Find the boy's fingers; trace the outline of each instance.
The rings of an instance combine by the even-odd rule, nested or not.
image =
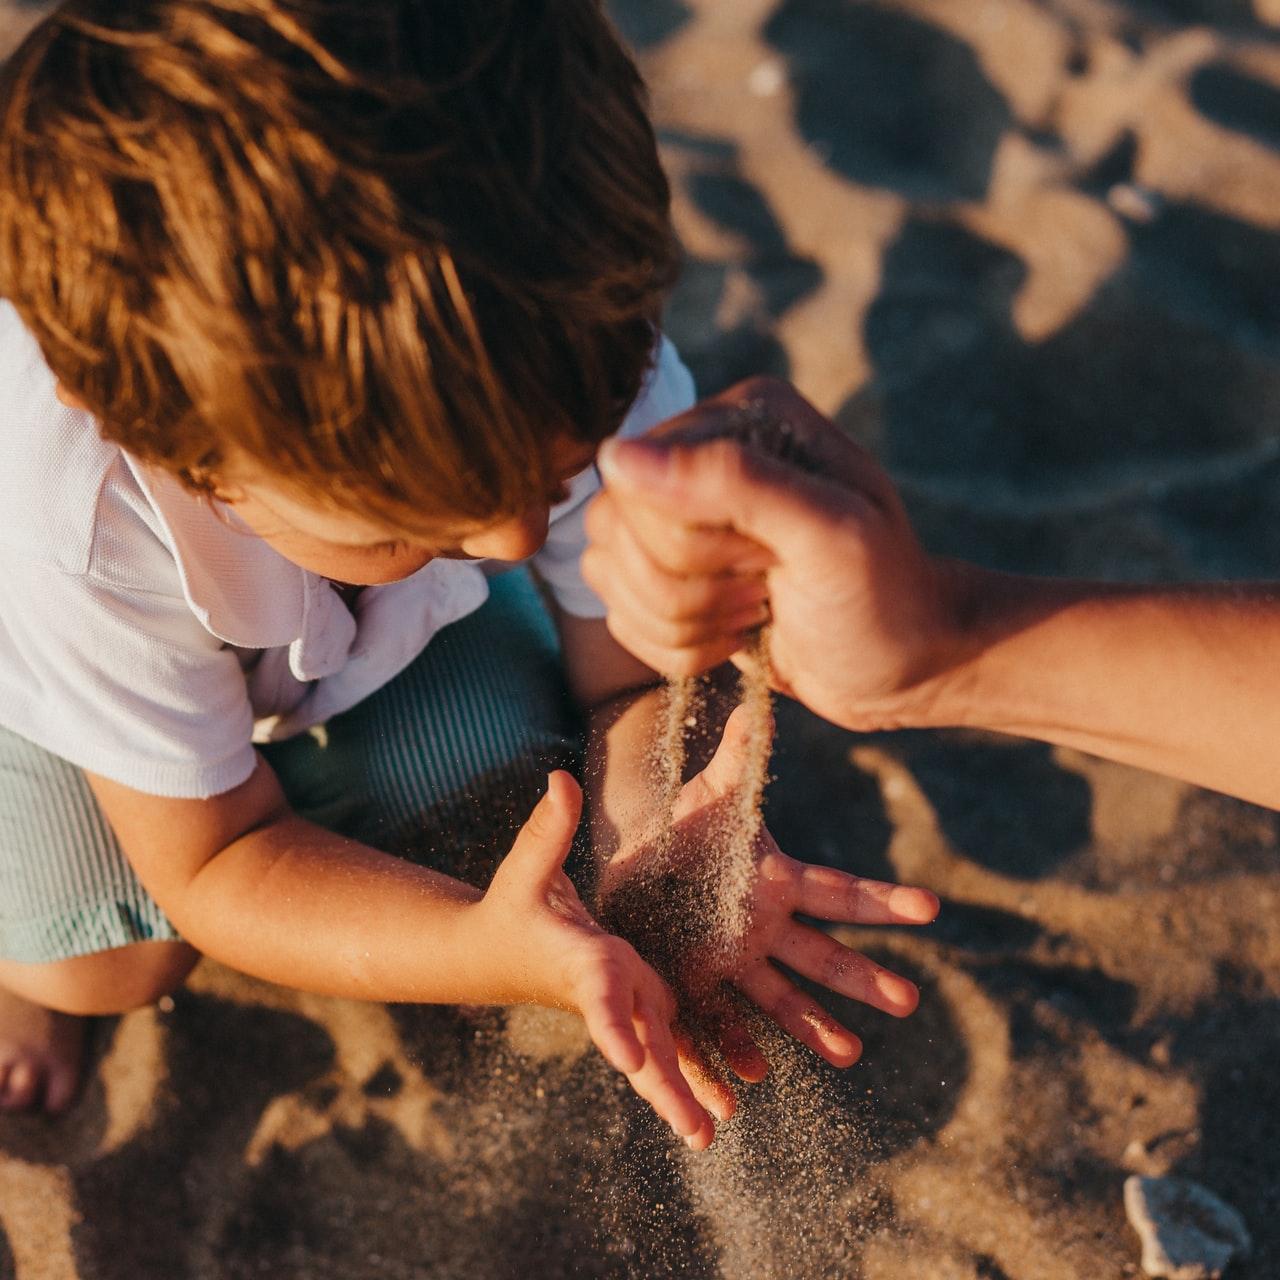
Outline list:
[[[860,953],[843,946],[819,930],[794,922],[779,935],[773,954],[775,958],[799,974],[846,997],[879,1009],[894,1016],[903,1017],[914,1012],[919,1002],[919,991],[913,982],[884,968]]]
[[[737,977],[735,984],[783,1029],[832,1064],[841,1067],[849,1066],[860,1057],[862,1046],[858,1037],[838,1023],[818,1002],[807,995],[766,962],[761,962]]]
[[[927,924],[936,918],[940,904],[936,895],[925,889],[865,879],[830,868],[806,865],[800,877],[797,911],[814,918],[836,922],[871,925],[890,924]]]
[[[594,1044],[613,1068],[629,1076],[644,1065],[645,1052],[634,1026],[634,998],[632,990],[610,980],[606,975],[600,975],[583,995],[581,1012]]]
[[[730,1068],[739,1078],[748,1083],[758,1083],[768,1075],[769,1063],[745,1024],[739,1019],[727,1018],[719,1028],[718,1039],[719,1048]]]
[[[746,772],[754,727],[752,714],[748,707],[740,706],[735,708],[726,721],[720,742],[711,760],[698,776],[689,785],[692,797],[700,790],[714,798],[719,798],[729,794],[741,785]],[[684,816],[681,811],[684,806],[678,805],[675,817]]]
[[[12,1110],[24,1110],[30,1107],[35,1101],[41,1082],[40,1074],[32,1063],[25,1061],[19,1061],[10,1068],[3,1093],[3,1107]]]
[[[45,1108],[53,1115],[66,1110],[74,1099],[77,1085],[77,1076],[72,1070],[53,1068],[50,1073],[46,1087]]]
[[[717,1121],[723,1123],[731,1120],[736,1108],[736,1098],[731,1087],[698,1050],[689,1034],[678,1028],[673,1028],[673,1035],[679,1067],[697,1100]]]
[[[636,1029],[645,1053],[644,1066],[627,1076],[634,1090],[652,1106],[677,1135],[690,1144],[699,1143],[708,1130],[714,1133],[711,1117],[695,1098],[689,1084],[680,1071],[669,1027],[643,995],[637,1000]]]

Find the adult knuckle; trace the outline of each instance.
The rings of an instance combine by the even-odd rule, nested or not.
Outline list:
[[[739,441],[731,438],[724,438],[711,443],[707,449],[709,466],[714,477],[728,487],[741,479],[745,470],[749,465],[744,447]]]
[[[664,618],[658,622],[658,639],[669,648],[684,649],[695,646],[705,638],[705,627],[697,620],[679,620]]]
[[[670,524],[665,528],[660,549],[663,557],[663,566],[673,573],[682,573],[696,558],[701,540],[702,531],[696,527],[682,521]]]
[[[663,666],[659,668],[672,677],[685,678],[701,674],[709,664],[704,659],[699,651],[682,650],[680,651],[669,651],[663,661]]]
[[[687,624],[703,624],[714,615],[719,603],[716,590],[710,583],[704,580],[690,581],[669,593],[670,603],[669,607],[671,620]]]

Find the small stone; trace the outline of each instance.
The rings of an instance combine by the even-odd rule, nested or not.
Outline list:
[[[1246,1225],[1239,1212],[1201,1185],[1182,1178],[1130,1176],[1124,1183],[1124,1201],[1127,1217],[1142,1241],[1142,1268],[1148,1276],[1171,1280],[1218,1280],[1234,1257],[1249,1253],[1252,1242]]]
[[[1135,223],[1149,224],[1157,218],[1161,210],[1161,199],[1159,193],[1137,185],[1128,183],[1120,183],[1111,187],[1107,194],[1107,202],[1116,214]]]
[[[776,59],[766,59],[755,66],[749,75],[747,81],[748,90],[753,96],[765,98],[777,95],[786,84],[786,71],[783,63]]]

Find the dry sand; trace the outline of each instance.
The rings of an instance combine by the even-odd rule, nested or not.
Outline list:
[[[469,1020],[450,1010],[367,1007],[293,996],[204,965],[172,1006],[100,1024],[94,1078],[69,1118],[0,1122],[0,1278],[99,1280],[744,1276],[753,1274],[904,1280],[1093,1280],[1137,1274],[1138,1245],[1120,1205],[1126,1172],[1172,1170],[1199,1180],[1242,1210],[1257,1245],[1236,1280],[1280,1275],[1280,825],[1271,813],[1069,752],[970,734],[856,738],[782,707],[769,815],[784,849],[856,871],[928,883],[945,898],[943,917],[931,930],[842,934],[921,981],[922,1009],[904,1024],[858,1008],[844,1011],[867,1042],[863,1063],[841,1075],[794,1056],[788,1090],[757,1089],[717,1156],[677,1155],[563,1019],[526,1010]],[[691,261],[669,322],[706,391],[763,367],[787,373],[887,460],[932,547],[1000,566],[1129,578],[1274,575],[1280,556],[1280,38],[1272,0],[687,0],[625,0],[614,8],[644,53]],[[796,1096],[821,1102],[783,1125]]]

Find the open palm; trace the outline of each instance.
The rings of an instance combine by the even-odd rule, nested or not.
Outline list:
[[[747,866],[725,864],[748,762],[748,719],[741,707],[730,717],[714,759],[679,792],[669,833],[642,840],[613,859],[602,876],[598,906],[603,923],[629,939],[678,992],[684,1017],[701,1035],[714,1035],[730,1066],[747,1080],[761,1077],[766,1065],[726,992],[734,988],[787,1032],[835,1065],[849,1066],[861,1052],[861,1042],[777,966],[781,965],[816,984],[896,1016],[910,1015],[919,1001],[916,986],[797,917],[844,924],[923,924],[937,916],[938,899],[926,890],[868,880],[830,868],[801,862],[783,853],[762,823],[746,853]]]

